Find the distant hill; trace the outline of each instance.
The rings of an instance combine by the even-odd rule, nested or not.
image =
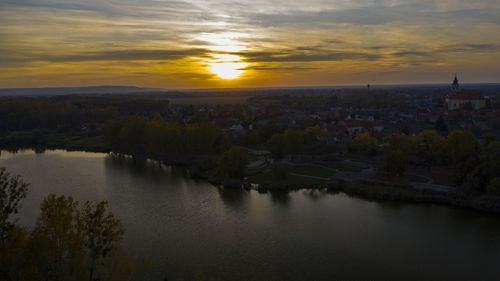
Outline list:
[[[165,89],[155,88],[144,88],[132,86],[90,86],[88,87],[65,87],[43,88],[8,88],[0,89],[0,96],[15,96],[20,97],[24,96],[26,97],[55,96],[75,94],[83,95],[86,94],[126,94],[146,92],[165,92]]]
[[[8,88],[0,89],[0,97],[45,97],[71,95],[112,95],[132,98],[133,97],[160,99],[166,98],[171,99],[188,98],[190,99],[203,97],[206,98],[213,98],[217,96],[228,96],[236,94],[241,97],[246,96],[264,95],[297,94],[331,94],[332,92],[349,94],[353,91],[362,90],[366,89],[366,85],[354,85],[352,86],[329,86],[287,87],[253,88],[235,88],[201,89],[168,90],[160,88],[144,88],[132,86],[105,86],[71,87],[35,88]],[[370,88],[374,91],[386,90],[391,91],[403,90],[417,93],[428,90],[447,92],[450,88],[450,84],[432,84],[380,85],[372,84]],[[500,93],[500,83],[471,83],[459,85],[464,89],[472,89],[480,91],[484,94]]]

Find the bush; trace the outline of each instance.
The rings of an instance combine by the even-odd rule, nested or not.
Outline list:
[[[407,160],[403,151],[399,150],[391,152],[389,152],[385,155],[386,169],[388,173],[396,175],[401,175],[405,172],[407,164]]]
[[[495,177],[497,178],[493,178],[489,183],[487,187],[487,191],[488,193],[493,195],[500,196],[500,177]]]

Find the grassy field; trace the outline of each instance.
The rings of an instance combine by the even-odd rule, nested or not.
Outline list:
[[[325,168],[317,167],[319,166],[301,165],[287,165],[288,171],[292,173],[295,173],[310,176],[320,177],[324,178],[328,178],[334,174],[335,172]]]
[[[333,168],[341,171],[350,172],[361,172],[363,169],[361,167],[346,163],[343,161],[339,161],[335,162],[321,162],[320,164],[330,168]]]
[[[272,172],[264,172],[248,177],[248,182],[251,183],[262,184],[285,185],[294,185],[309,184],[324,183],[329,181],[324,180],[311,178],[292,175],[289,175],[287,179],[279,181],[276,181]]]
[[[397,176],[391,175],[384,173],[378,173],[371,179],[378,180],[388,182],[396,184],[408,184],[409,182],[413,182],[426,183],[427,179],[423,177],[421,177],[417,175],[407,175]]]

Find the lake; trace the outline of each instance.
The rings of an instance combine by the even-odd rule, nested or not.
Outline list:
[[[222,189],[207,183],[190,179],[184,171],[160,165],[152,161],[135,161],[97,153],[50,151],[41,154],[25,151],[14,154],[2,151],[0,158],[0,164],[30,183],[30,192],[19,215],[19,223],[29,227],[34,226],[42,199],[49,194],[70,195],[78,201],[108,199],[111,209],[122,222],[126,230],[124,245],[130,252],[147,254],[158,262],[152,267],[151,280],[161,280],[166,271],[170,280],[192,277],[197,270],[202,270],[206,275],[227,280],[500,280],[500,217],[471,211],[433,205],[420,205],[372,201],[322,191],[303,190],[286,193],[274,193],[260,194],[255,191]]]

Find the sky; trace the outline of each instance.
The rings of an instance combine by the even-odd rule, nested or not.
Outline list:
[[[457,72],[461,83],[500,82],[500,0],[242,0],[238,1],[218,0],[0,0],[0,88],[111,85],[127,85],[176,89],[189,88],[273,87],[290,86],[317,86],[389,84],[449,83]]]

